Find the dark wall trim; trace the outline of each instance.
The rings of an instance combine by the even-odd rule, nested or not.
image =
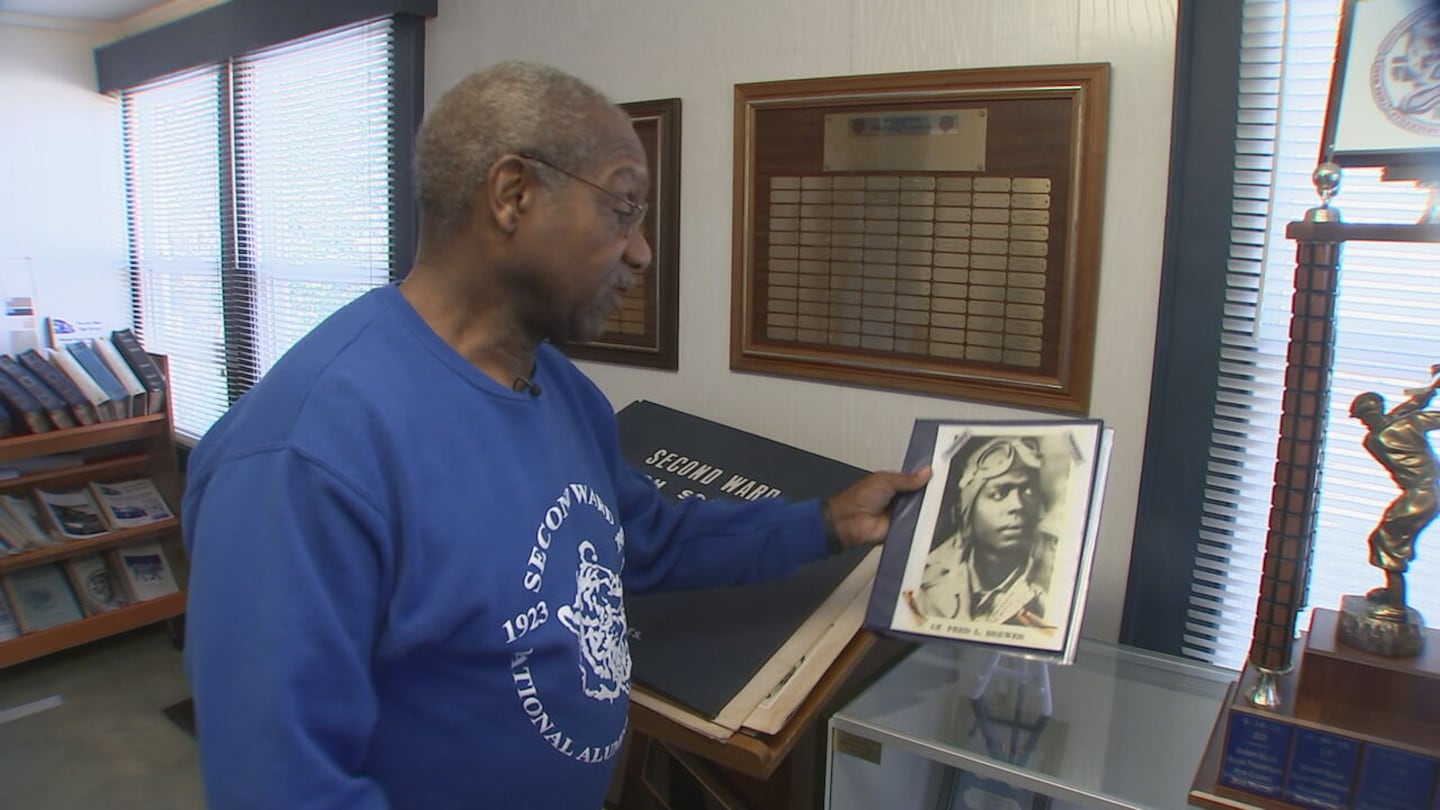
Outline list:
[[[233,0],[94,50],[99,92],[106,93],[123,90],[184,69],[220,61],[294,39],[368,19],[388,15],[436,16],[438,0]]]
[[[1207,462],[1218,375],[1218,360],[1228,258],[1238,102],[1239,61],[1243,12],[1241,0],[1182,0],[1179,9],[1170,185],[1149,418],[1121,638],[1121,642],[1175,655],[1180,652],[1201,520]]]
[[[395,23],[394,84],[394,135],[391,146],[393,202],[391,253],[391,279],[398,280],[408,274],[418,247],[419,217],[413,156],[419,127],[424,111],[424,61],[425,21],[420,16],[397,16]]]

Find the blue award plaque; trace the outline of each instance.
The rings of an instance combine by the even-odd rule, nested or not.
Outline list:
[[[1298,728],[1295,733],[1293,751],[1284,791],[1285,800],[1304,807],[1325,810],[1348,810],[1351,806],[1351,799],[1361,745],[1355,740],[1306,728]]]
[[[1277,798],[1281,796],[1294,728],[1289,724],[1247,713],[1235,711],[1230,714],[1219,781],[1226,786],[1268,797]]]
[[[1411,810],[1429,807],[1434,796],[1438,762],[1432,758],[1369,743],[1365,748],[1354,804],[1355,810]]]

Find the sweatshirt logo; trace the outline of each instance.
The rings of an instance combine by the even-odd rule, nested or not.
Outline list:
[[[580,544],[580,566],[576,576],[576,595],[573,604],[561,606],[557,611],[557,616],[562,625],[577,637],[581,655],[581,671],[583,691],[587,696],[600,700],[612,701],[629,690],[631,664],[626,637],[626,621],[623,605],[623,586],[616,573],[597,563],[596,548],[587,540]]]
[[[542,515],[520,580],[521,588],[533,594],[530,606],[502,622],[499,629],[511,652],[511,670],[519,708],[544,740],[560,754],[580,762],[603,763],[617,755],[623,741],[625,723],[622,712],[615,729],[599,739],[583,740],[586,733],[595,733],[594,721],[574,716],[579,710],[574,699],[554,699],[556,690],[569,691],[600,703],[614,703],[630,693],[631,663],[627,641],[622,584],[618,569],[623,566],[624,532],[599,492],[587,485],[574,483],[566,485]],[[573,638],[575,654],[570,664],[564,651],[553,646],[539,656],[530,636],[548,623],[552,616]],[[602,553],[607,541],[590,539],[613,532],[614,555]],[[574,564],[574,596],[568,594],[569,565]],[[614,569],[606,565],[607,559],[617,560]],[[565,527],[573,515],[579,523]]]

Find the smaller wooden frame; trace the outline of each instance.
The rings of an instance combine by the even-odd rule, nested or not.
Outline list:
[[[1440,7],[1429,0],[1345,0],[1338,37],[1320,158],[1345,167],[1384,167],[1386,180],[1438,180],[1440,175],[1440,79],[1435,78],[1440,62]]]
[[[731,365],[732,369],[943,395],[1077,413],[1088,413],[1093,359],[1110,72],[1106,63],[920,72],[736,85]]]
[[[681,101],[677,98],[619,104],[627,112],[646,152],[651,182],[648,213],[642,229],[655,257],[606,322],[602,333],[596,340],[571,342],[561,348],[572,358],[668,370],[678,369],[678,292]]]

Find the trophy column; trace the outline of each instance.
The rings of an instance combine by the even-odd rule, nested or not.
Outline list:
[[[1269,707],[1279,706],[1278,677],[1291,669],[1297,617],[1305,602],[1317,509],[1334,343],[1335,301],[1341,242],[1313,240],[1297,232],[1313,222],[1293,223],[1287,234],[1297,240],[1297,258],[1279,442],[1261,586],[1249,658],[1260,676],[1245,696],[1253,705]]]
[[[1188,799],[1206,808],[1440,808],[1440,632],[1394,616],[1388,601],[1403,602],[1403,590],[1345,597],[1340,611],[1317,605],[1308,630],[1297,643],[1296,618],[1305,605],[1315,530],[1334,347],[1336,297],[1342,244],[1359,241],[1440,243],[1440,225],[1343,224],[1326,205],[1287,227],[1287,236],[1297,242],[1297,263],[1278,452],[1259,603],[1249,661],[1222,708]],[[1440,411],[1425,410],[1440,385],[1439,363],[1425,387],[1405,390],[1409,399],[1386,409],[1379,394],[1367,393],[1378,413],[1351,404],[1352,417],[1371,415],[1367,448],[1404,491],[1408,482],[1421,489],[1434,481],[1410,482],[1408,464],[1396,478],[1393,454],[1410,447],[1382,431],[1392,427],[1418,435],[1440,419]],[[1344,629],[1358,615],[1417,635],[1412,646],[1357,644]],[[1391,535],[1412,541],[1428,519],[1424,508],[1394,516],[1393,503],[1380,524]],[[1364,553],[1363,538],[1356,538],[1357,564]],[[1387,569],[1387,585],[1399,584]]]

